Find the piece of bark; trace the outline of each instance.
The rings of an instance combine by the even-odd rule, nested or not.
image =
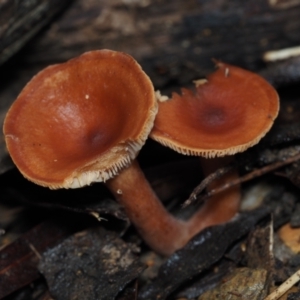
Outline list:
[[[107,300],[115,299],[118,293],[130,282],[139,276],[145,267],[132,252],[129,245],[120,239],[116,233],[97,227],[80,232],[63,241],[61,244],[45,252],[39,265],[39,269],[46,278],[51,295],[57,300],[74,299],[79,299],[94,300],[98,299]]]
[[[18,239],[4,248],[0,252],[0,299],[37,279],[40,275],[37,267],[40,260],[40,256],[48,247],[52,247],[58,243],[61,239],[65,237],[73,231],[75,227],[71,228],[65,226],[60,222],[50,221],[46,221],[32,229],[23,235]]]
[[[263,269],[253,269],[244,267],[235,269],[228,277],[223,279],[223,282],[218,288],[208,291],[199,297],[198,300],[222,299],[225,300],[259,300],[264,299],[267,294],[267,290],[265,286],[267,279],[267,271]]]
[[[40,1],[34,0],[35,1],[29,0],[16,1],[10,0],[0,0],[0,7],[0,65],[13,55],[21,48],[35,35],[39,32],[41,28],[48,24],[51,19],[67,5],[71,1],[65,0],[44,0]]]
[[[273,271],[275,267],[274,257],[273,252],[273,222],[271,221],[264,226],[259,226],[249,235],[246,248],[245,258],[247,262],[247,267],[254,269],[264,269],[269,272]]]
[[[234,262],[230,261],[223,257],[221,260],[201,276],[198,277],[187,284],[187,288],[181,289],[177,295],[176,293],[176,298],[183,299],[195,299],[206,292],[215,288],[223,281],[222,279],[230,273],[236,268],[236,264]]]
[[[238,0],[213,0],[209,1],[179,0],[170,1],[152,0],[135,1],[109,0],[77,0],[57,23],[53,25],[47,32],[28,47],[24,58],[26,62],[38,63],[50,63],[65,60],[91,49],[109,48],[126,52],[132,55],[140,62],[157,86],[162,86],[171,80],[186,84],[193,79],[204,76],[213,69],[211,59],[216,58],[254,70],[259,69],[263,64],[261,59],[264,51],[278,49],[299,44],[298,34],[300,29],[300,21],[298,17],[300,12],[300,4],[291,7],[276,9],[266,0],[252,0],[242,3]]]

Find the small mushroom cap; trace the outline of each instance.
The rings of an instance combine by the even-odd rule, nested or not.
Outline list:
[[[95,181],[104,181],[117,174],[120,169],[128,165],[136,156],[147,138],[152,127],[157,110],[157,103],[153,86],[149,78],[142,70],[139,64],[130,56],[124,53],[107,50],[100,50],[86,53],[65,63],[48,67],[36,75],[24,88],[8,112],[4,124],[4,133],[8,149],[14,162],[24,176],[35,183],[52,188],[75,188],[89,184]]]
[[[254,145],[268,132],[278,114],[279,108],[279,97],[274,88],[263,78],[251,72],[218,61],[217,65],[218,69],[205,80],[195,81],[196,89],[195,93],[186,89],[182,89],[182,96],[173,92],[172,99],[159,103],[159,110],[150,136],[155,140],[183,154],[203,156],[207,158],[219,156],[232,155],[241,152]]]

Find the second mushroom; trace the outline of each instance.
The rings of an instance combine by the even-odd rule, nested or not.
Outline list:
[[[174,92],[171,99],[163,101],[159,104],[159,109],[151,135],[154,140],[182,154],[199,156],[204,175],[208,175],[232,161],[234,154],[241,152],[258,143],[263,136],[268,132],[278,114],[279,108],[279,97],[274,88],[263,78],[249,71],[221,62],[216,63],[217,70],[205,79],[195,81],[196,87],[194,91],[183,88],[181,96]],[[240,187],[236,186],[208,199],[204,204],[187,223],[190,236],[194,235],[206,227],[228,221],[238,212],[241,198]],[[210,184],[207,189],[215,188],[238,177],[238,173],[235,169]]]

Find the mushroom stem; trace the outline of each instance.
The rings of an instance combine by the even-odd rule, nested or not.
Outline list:
[[[178,249],[182,248],[186,243],[190,237],[188,234],[188,229],[185,222],[174,217],[166,210],[152,189],[140,168],[138,162],[134,160],[129,167],[121,171],[119,175],[107,181],[106,184],[115,197],[124,208],[128,217],[136,227],[140,234],[149,246],[160,254],[169,255]]]
[[[213,196],[207,200],[199,210],[192,217],[188,222],[189,232],[190,236],[193,236],[205,228],[214,225],[223,223],[230,220],[239,210],[241,195],[239,184],[219,194]],[[216,171],[218,168],[223,167],[229,163],[233,158],[229,156],[225,157],[209,159],[200,158],[204,175],[206,176]],[[232,170],[210,184],[207,189],[212,190],[239,177],[238,170]]]

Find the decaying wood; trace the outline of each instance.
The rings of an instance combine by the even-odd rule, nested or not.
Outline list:
[[[1,299],[7,295],[30,283],[39,277],[40,275],[38,271],[37,266],[40,260],[41,253],[45,251],[48,247],[52,247],[62,241],[60,240],[73,232],[69,228],[65,227],[60,223],[57,224],[52,221],[46,221],[32,229],[17,240],[0,251],[1,258],[0,263],[0,297]]]
[[[269,0],[251,0],[243,3],[237,0],[222,1],[218,0],[209,1],[179,0],[170,1],[154,0],[130,1],[116,0],[112,1],[108,0],[76,0],[69,10],[38,39],[29,46],[23,60],[27,63],[40,63],[44,64],[63,61],[92,49],[108,48],[126,52],[134,56],[143,66],[154,82],[156,86],[163,86],[172,79],[185,84],[194,78],[205,76],[212,68],[211,58],[216,58],[254,70],[258,70],[262,65],[262,57],[265,51],[279,49],[300,44],[298,36],[300,28],[300,3],[291,7],[275,7]]]
[[[44,26],[63,8],[71,1],[65,0],[44,0],[40,1],[34,0],[35,1],[25,0],[21,1],[5,0],[0,0],[0,7],[0,64],[4,62],[21,48],[25,44]]]

